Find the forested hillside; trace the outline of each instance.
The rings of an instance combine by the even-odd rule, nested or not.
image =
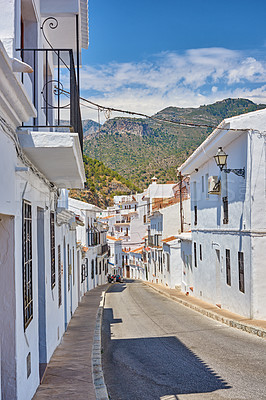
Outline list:
[[[87,136],[84,142],[84,152],[88,156],[101,161],[106,165],[137,185],[142,189],[146,187],[153,175],[157,176],[159,182],[164,183],[168,181],[176,180],[176,169],[200,144],[211,132],[213,128],[187,127],[165,123],[160,123],[150,119],[121,117],[108,120],[101,127],[101,131]],[[157,113],[155,117],[174,121],[191,122],[216,126],[225,118],[265,108],[263,104],[258,105],[246,99],[227,99],[208,105],[204,105],[197,108],[185,108],[169,107]]]
[[[128,194],[139,190],[139,188],[128,180],[121,176],[116,172],[107,167],[100,161],[84,156],[84,164],[86,176],[86,184],[84,190],[70,190],[70,196],[77,199],[91,203],[104,208],[112,204],[112,199],[114,195],[124,194]]]

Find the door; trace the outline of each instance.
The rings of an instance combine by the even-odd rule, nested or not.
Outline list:
[[[216,304],[220,306],[221,304],[221,273],[220,256],[220,250],[215,249],[216,255]]]
[[[46,279],[45,274],[45,255],[44,232],[44,209],[40,208],[37,208],[37,240],[38,262],[38,314],[39,318],[38,322],[39,330],[39,368],[40,380],[41,380],[45,371],[47,364],[47,354],[46,331],[46,298],[45,283]]]
[[[130,278],[130,269],[129,268],[131,267],[127,266],[126,267],[126,277],[129,278]]]
[[[15,277],[15,266],[14,249],[15,245],[14,240],[14,217],[0,214],[0,305],[1,303],[0,312],[0,390],[1,388],[0,398],[5,399],[17,399],[16,388],[16,341],[15,332],[16,310]],[[23,313],[22,309],[19,308],[19,312]],[[22,285],[20,281],[17,284]]]

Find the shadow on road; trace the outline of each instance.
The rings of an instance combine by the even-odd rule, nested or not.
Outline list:
[[[121,283],[115,282],[116,283],[112,283],[110,287],[109,287],[107,291],[108,293],[117,292],[121,292],[125,290],[126,289],[126,285],[125,283]]]
[[[122,339],[111,338],[111,331],[110,324],[123,323],[121,319],[113,319],[113,309],[104,309],[103,327],[102,331],[103,343],[103,360],[104,374],[109,394],[112,400],[124,399],[131,400],[152,400],[159,399],[178,400],[178,395],[185,394],[207,393],[222,389],[227,389],[231,388],[224,379],[220,376],[195,353],[184,345],[180,340],[173,336],[165,337],[150,337]]]

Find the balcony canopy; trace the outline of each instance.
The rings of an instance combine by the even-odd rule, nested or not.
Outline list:
[[[79,138],[77,133],[71,133],[23,131],[17,135],[24,152],[29,159],[45,176],[49,181],[53,183],[59,188],[83,188],[85,180],[86,181],[82,155],[80,148]]]

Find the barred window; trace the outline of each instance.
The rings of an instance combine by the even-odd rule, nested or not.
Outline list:
[[[88,258],[86,258],[85,261],[85,277],[88,277]]]
[[[197,267],[197,246],[195,241],[194,244],[194,266]]]
[[[51,288],[53,289],[55,285],[55,277],[56,273],[55,268],[55,216],[54,212],[51,212],[50,215],[50,238],[51,256]]]
[[[73,246],[72,250],[73,258],[72,269],[73,269],[72,273],[73,277],[73,286],[75,283],[75,274],[74,273],[75,261],[74,246]]]
[[[229,220],[228,203],[228,197],[226,196],[227,197],[223,197],[223,224],[228,224]]]
[[[194,206],[194,225],[196,226],[198,221],[197,210],[197,206]]]
[[[243,252],[238,252],[238,258],[239,276],[239,290],[243,293],[245,292],[244,281],[244,256]]]
[[[227,285],[231,286],[231,273],[230,256],[230,250],[228,249],[226,249],[226,279]]]
[[[61,247],[62,246],[58,245],[58,306],[60,307],[62,303],[62,295],[61,278]]]
[[[32,277],[32,207],[30,203],[26,201],[23,201],[22,219],[23,239],[23,298],[24,320],[24,331],[30,323],[33,318],[33,300]]]
[[[200,261],[202,261],[202,246],[200,243]]]
[[[85,264],[82,264],[81,267],[81,282],[82,284],[85,280]]]
[[[68,274],[68,291],[70,291],[71,275],[71,253],[69,243],[67,246],[67,258]]]
[[[94,260],[92,260],[91,263],[91,279],[94,279]]]

